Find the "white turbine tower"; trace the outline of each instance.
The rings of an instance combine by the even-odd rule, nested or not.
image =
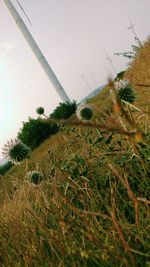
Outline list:
[[[103,47],[103,50],[106,56],[106,60],[109,60],[107,61],[111,64],[110,65],[115,73],[116,75],[117,73],[117,71],[114,65],[112,60],[105,49]]]
[[[91,73],[90,72],[91,79],[92,79],[94,84],[95,84],[96,87],[98,87],[98,83],[95,78],[93,74]]]
[[[90,91],[91,89],[87,80],[84,74],[80,75],[80,76],[84,82],[86,86]]]
[[[133,34],[135,39],[138,40],[140,46],[142,46],[142,44],[138,37],[134,27],[134,25],[130,19],[129,18],[130,25],[127,29],[127,30],[131,30]]]
[[[53,85],[56,91],[60,97],[62,101],[69,101],[70,103],[70,100],[61,84],[60,83],[55,74],[48,63],[42,52],[38,46],[33,38],[24,22],[19,14],[10,0],[3,0],[3,1],[5,4],[16,23],[16,24],[22,33],[27,42],[38,60],[42,67],[44,71],[47,75],[50,81]],[[25,13],[20,4],[18,3],[21,8],[23,11]]]

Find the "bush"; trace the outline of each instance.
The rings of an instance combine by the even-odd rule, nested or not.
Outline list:
[[[41,142],[51,135],[57,133],[59,130],[59,128],[57,124],[54,124],[47,121],[46,120],[29,118],[29,121],[23,123],[23,127],[18,134],[18,138],[24,143],[32,149],[36,148]]]
[[[68,102],[60,103],[58,107],[56,107],[56,109],[52,112],[54,113],[50,114],[50,118],[60,120],[60,119],[64,119],[64,120],[69,118],[70,116],[76,112],[77,106],[76,102],[74,101],[72,102]]]
[[[10,161],[7,162],[2,165],[0,165],[0,175],[2,175],[3,176],[11,167],[12,169],[13,163]]]
[[[122,71],[118,73],[117,74],[117,75],[115,79],[115,81],[119,80],[124,78],[125,72],[126,71]]]

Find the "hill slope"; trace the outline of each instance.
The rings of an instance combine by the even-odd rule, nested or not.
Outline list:
[[[135,104],[141,111],[130,108],[129,112],[136,118],[137,124],[115,114],[112,114],[112,103],[108,86],[100,94],[89,101],[93,106],[95,113],[93,125],[82,123],[74,127],[72,123],[76,121],[74,115],[58,134],[44,141],[32,154],[30,159],[19,165],[15,166],[1,179],[0,194],[0,204],[1,208],[0,221],[0,266],[60,266],[69,267],[74,266],[103,267],[136,266],[147,267],[150,259],[149,248],[149,212],[150,196],[149,191],[150,185],[149,176],[150,172],[149,151],[150,134],[149,121],[150,93],[149,87],[136,86],[137,83],[149,84],[149,71],[150,67],[149,60],[150,42],[148,41],[137,56],[126,73],[126,78],[129,78],[136,88],[137,98]],[[36,185],[29,182],[26,175],[29,170],[38,170],[43,173],[43,183]],[[118,127],[119,123],[123,123],[123,129]]]
[[[148,39],[148,40],[144,45],[139,51],[138,55],[130,65],[125,75],[125,77],[129,79],[134,87],[137,93],[137,99],[136,104],[140,107],[145,109],[146,106],[149,110],[150,108],[150,62],[150,39]]]

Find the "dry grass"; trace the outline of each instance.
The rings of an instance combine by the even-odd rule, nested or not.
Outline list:
[[[150,113],[150,38],[139,51],[138,55],[137,56],[133,61],[127,71],[125,75],[125,77],[129,79],[134,87],[137,93],[137,100],[135,104],[141,108],[144,112],[146,108]],[[143,84],[143,86],[137,85],[139,84]],[[147,86],[148,84],[148,88]]]
[[[50,266],[71,267],[81,266],[94,267],[126,267],[130,266],[139,267],[148,267],[150,260],[150,236],[150,211],[149,176],[150,172],[149,153],[150,132],[149,117],[150,92],[148,87],[135,86],[137,94],[137,100],[135,104],[141,111],[130,106],[130,112],[122,109],[122,113],[112,114],[112,105],[108,86],[96,97],[89,101],[95,108],[96,113],[93,124],[77,124],[74,115],[67,124],[64,130],[44,141],[32,154],[30,160],[12,168],[1,180],[0,193],[0,266],[17,266],[24,267],[37,266],[46,267]],[[132,64],[125,75],[134,85],[138,83],[150,84],[150,66],[149,62],[150,46],[150,41],[148,41]],[[44,173],[44,180],[40,185],[36,186],[27,181],[25,173],[29,170],[38,169]]]

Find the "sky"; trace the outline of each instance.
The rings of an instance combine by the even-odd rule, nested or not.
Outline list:
[[[21,0],[19,1],[30,19],[32,26],[29,23],[15,0],[11,0],[20,14],[27,26],[65,90],[71,100],[79,101],[96,88],[106,83],[108,76],[114,77],[115,73],[106,58],[103,48],[107,51],[114,65],[117,72],[127,68],[127,61],[121,57],[116,57],[114,53],[119,52],[130,51],[132,43],[134,45],[134,36],[132,31],[126,29],[130,26],[129,18],[133,22],[136,33],[141,41],[145,41],[149,34],[150,17],[149,19],[150,5],[150,0]],[[16,137],[19,130],[22,126],[22,121],[27,121],[29,116],[35,118],[37,117],[36,108],[43,105],[48,116],[61,101],[61,100],[36,59],[24,38],[15,24],[3,1],[0,1],[0,127],[0,159],[3,145],[7,141]]]

